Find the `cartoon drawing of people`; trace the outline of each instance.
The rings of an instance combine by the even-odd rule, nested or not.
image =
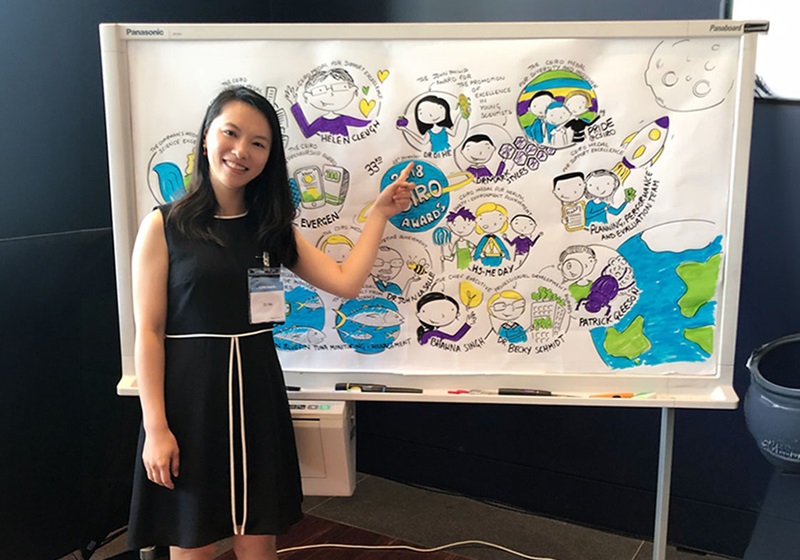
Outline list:
[[[287,92],[287,96],[292,104],[291,111],[304,136],[308,138],[318,133],[325,133],[347,137],[349,133],[348,127],[363,127],[368,125],[373,121],[362,119],[339,113],[354,101],[357,94],[357,87],[353,78],[349,72],[342,68],[316,69],[305,82],[303,94],[306,103],[323,114],[309,123],[293,92]]]
[[[564,98],[564,105],[571,114],[571,118],[563,126],[571,131],[572,142],[577,143],[585,141],[585,129],[593,123],[598,117],[596,113],[591,110],[592,103],[592,99],[589,93],[583,90],[573,90]]]
[[[475,245],[467,237],[475,231],[475,217],[470,210],[465,207],[461,207],[454,211],[449,212],[446,218],[446,226],[455,234],[456,239],[448,245],[449,253],[441,258],[450,261],[455,259],[457,268],[463,270],[468,268],[471,261]]]
[[[503,240],[497,235],[503,233],[508,229],[507,210],[502,206],[492,202],[481,204],[475,213],[476,221],[476,231],[483,236],[475,247],[473,254],[473,260],[480,260],[484,266],[493,267],[501,266],[503,259],[510,259],[510,254]]]
[[[337,262],[342,263],[354,246],[354,243],[346,236],[339,234],[331,234],[323,239],[319,245],[320,250],[327,254]]]
[[[513,240],[509,240],[506,236],[502,236],[506,243],[514,248],[514,260],[517,266],[521,266],[527,258],[531,250],[535,244],[543,234],[542,231],[538,233],[535,238],[531,237],[537,226],[536,222],[531,216],[523,214],[518,214],[511,219],[509,223],[511,229],[518,235]]]
[[[388,246],[380,246],[378,249],[378,254],[374,262],[371,275],[376,287],[382,292],[388,293],[399,296],[405,295],[411,283],[421,279],[421,276],[415,275],[409,278],[403,287],[392,280],[398,276],[400,272],[406,264],[398,251]]]
[[[611,301],[621,292],[634,286],[635,282],[632,269],[627,261],[621,256],[617,256],[609,261],[599,277],[592,284],[589,292],[585,297],[578,301],[576,309],[580,309],[582,303],[587,311],[593,313],[599,312],[602,308],[606,308],[605,316],[609,315],[611,311]],[[622,282],[630,273],[630,284],[622,286]]]
[[[545,111],[544,119],[545,137],[542,143],[554,147],[564,147],[570,145],[572,141],[571,130],[564,126],[570,120],[572,116],[569,110],[560,101],[552,101]]]
[[[490,316],[499,322],[499,326],[496,330],[500,342],[507,342],[513,344],[520,344],[526,342],[528,338],[525,328],[516,321],[524,312],[526,307],[526,303],[521,294],[513,290],[505,290],[491,296],[487,303],[487,308]]]
[[[554,100],[553,95],[548,91],[543,90],[538,92],[531,98],[528,110],[535,117],[532,123],[524,128],[528,137],[539,143],[544,143],[546,136],[546,128],[544,120],[546,109]]]
[[[490,161],[496,150],[494,144],[489,136],[485,134],[475,134],[467,138],[462,145],[462,154],[469,164],[466,170],[471,173],[476,177],[486,177],[499,176],[503,174],[505,170],[505,161],[501,160],[496,170],[493,172],[485,165]]]
[[[416,308],[420,325],[417,330],[417,340],[422,345],[427,344],[433,337],[444,340],[457,341],[461,340],[476,322],[475,312],[469,312],[464,323],[458,329],[455,333],[449,333],[441,329],[459,319],[460,311],[458,302],[450,296],[440,292],[430,292],[425,294],[417,301]]]
[[[431,153],[439,153],[450,149],[450,138],[456,136],[463,120],[460,110],[455,112],[455,119],[452,118],[450,104],[441,97],[434,95],[426,95],[417,102],[414,111],[416,130],[408,126],[408,120],[404,117],[399,118],[396,125],[398,129],[402,129],[424,145],[430,144]]]
[[[585,203],[582,199],[586,191],[586,186],[583,172],[571,172],[556,176],[553,180],[553,195],[562,202],[561,212],[562,216],[561,220],[567,231],[575,231],[584,229],[585,225],[585,217],[584,213]]]
[[[586,196],[588,200],[585,207],[585,226],[588,230],[592,223],[607,223],[608,213],[618,215],[622,212],[629,201],[627,197],[618,207],[611,206],[611,201],[621,182],[618,175],[608,170],[601,169],[590,172],[586,177],[585,182]]]
[[[565,282],[571,282],[568,286],[568,290],[573,299],[577,302],[586,298],[590,291],[592,283],[588,278],[594,270],[597,260],[595,251],[589,247],[584,245],[573,245],[568,247],[560,254],[559,259],[558,269],[561,273]]]

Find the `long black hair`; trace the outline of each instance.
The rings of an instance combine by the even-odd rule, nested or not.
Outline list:
[[[248,211],[248,218],[261,249],[278,259],[279,263],[291,268],[296,262],[298,255],[292,224],[296,211],[292,199],[280,126],[276,112],[268,100],[248,87],[239,86],[222,90],[209,106],[202,123],[195,148],[194,170],[185,196],[173,204],[168,216],[181,234],[189,238],[223,243],[213,232],[212,227],[217,204],[211,183],[208,156],[203,153],[204,140],[212,122],[228,103],[235,101],[243,102],[253,107],[266,118],[272,133],[269,157],[263,171],[245,187],[245,201]]]
[[[417,302],[416,306],[417,314],[421,311],[424,306],[429,303],[434,301],[445,300],[451,302],[454,306],[458,315],[459,310],[459,306],[456,300],[452,297],[441,292],[428,292],[421,297]],[[432,325],[423,321],[418,318],[420,325],[417,329],[417,338],[420,343],[424,334],[434,329],[434,325]]]
[[[421,135],[425,135],[428,130],[432,129],[435,124],[448,129],[453,126],[450,107],[447,101],[440,97],[433,95],[427,95],[416,102],[414,115],[417,127]],[[418,113],[418,109],[422,102],[429,102],[441,106],[445,111],[445,115],[442,120],[436,123],[424,123],[419,120]]]

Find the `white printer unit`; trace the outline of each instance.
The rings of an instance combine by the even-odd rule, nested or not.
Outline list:
[[[293,423],[302,480],[303,494],[309,496],[351,496],[355,489],[355,404],[351,401],[326,401],[292,400],[289,403]]]

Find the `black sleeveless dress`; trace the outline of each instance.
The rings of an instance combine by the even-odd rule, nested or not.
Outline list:
[[[165,232],[169,256],[167,335],[165,342],[165,402],[168,423],[177,440],[180,453],[180,472],[172,491],[148,481],[141,458],[145,431],[140,431],[128,533],[128,545],[134,549],[153,545],[189,548],[204,546],[242,531],[246,534],[281,534],[301,518],[302,493],[293,430],[283,378],[268,324],[253,325],[248,321],[247,268],[262,266],[262,254],[250,233],[253,229],[247,217],[214,220],[214,230],[226,246],[183,238],[166,219],[170,205],[159,208],[165,218]]]

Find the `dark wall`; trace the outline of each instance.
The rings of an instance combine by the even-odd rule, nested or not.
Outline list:
[[[404,1],[230,0],[223,3],[190,3],[183,0],[4,0],[0,5],[0,104],[3,108],[0,160],[4,172],[0,189],[0,321],[3,355],[0,367],[0,540],[11,557],[53,560],[125,524],[139,413],[137,401],[114,395],[120,369],[98,32],[99,22],[371,22],[713,18],[719,13],[718,0],[684,0],[661,3],[509,0],[448,2]],[[359,468],[367,472],[495,500],[553,516],[645,536],[652,531],[658,436],[658,412],[540,407],[359,404]],[[798,231],[790,213],[799,194],[790,188],[789,150],[798,146],[800,107],[759,103],[757,107],[746,242],[736,382],[740,396],[748,383],[741,365],[753,346],[793,330],[797,303],[770,296],[800,276],[800,264],[788,258]],[[689,546],[734,553],[743,549],[769,473],[744,429],[741,412],[678,411],[670,540]]]
[[[358,403],[359,468],[363,471],[492,500],[553,516],[611,530],[645,536],[653,534],[660,420],[659,411],[553,407]],[[800,331],[800,301],[791,294],[800,277],[800,259],[796,259],[800,225],[795,216],[800,200],[796,171],[796,147],[800,141],[800,102],[755,100],[734,383],[737,394],[743,399],[749,385],[749,374],[744,365],[752,349],[777,337]],[[741,407],[734,411],[677,410],[676,419],[669,541],[687,547],[741,557],[747,547],[772,471],[747,431]]]

